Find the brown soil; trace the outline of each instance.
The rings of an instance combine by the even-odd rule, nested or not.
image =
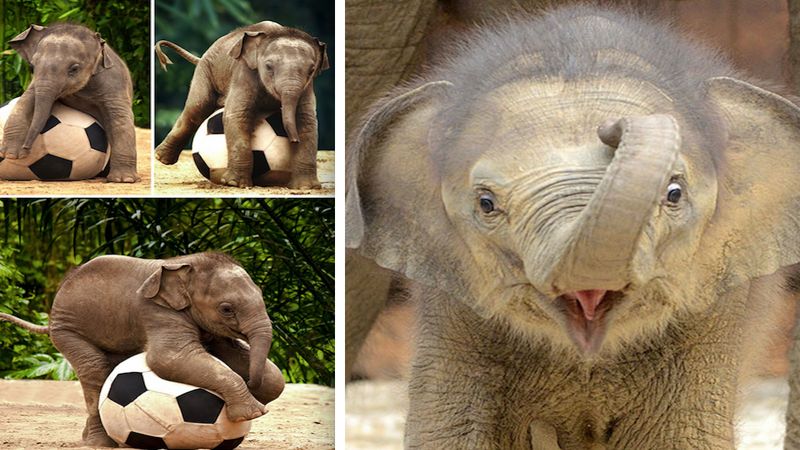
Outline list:
[[[191,151],[183,151],[177,164],[169,166],[156,162],[155,167],[155,194],[169,196],[199,195],[206,196],[235,195],[255,196],[296,195],[333,196],[335,172],[334,167],[334,151],[319,151],[317,156],[318,176],[322,185],[322,189],[314,190],[294,190],[283,187],[255,187],[246,189],[214,184],[203,177],[197,169],[192,159]]]
[[[77,382],[2,380],[0,384],[0,449],[46,449],[69,448],[88,450],[81,442],[81,434],[86,414],[80,386]],[[280,398],[269,405],[270,411],[267,415],[254,421],[250,432],[238,450],[282,449],[305,450],[326,450],[334,448],[334,392],[332,388],[314,385],[289,384]]]
[[[21,195],[64,196],[78,196],[89,195],[93,196],[146,195],[151,194],[151,161],[152,139],[151,130],[136,128],[137,162],[138,173],[142,180],[136,183],[108,183],[105,178],[98,178],[80,181],[0,181],[0,195],[16,196]]]

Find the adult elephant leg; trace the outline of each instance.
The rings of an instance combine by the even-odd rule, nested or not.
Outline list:
[[[221,360],[246,381],[249,381],[250,353],[249,345],[243,342],[225,338],[214,338],[206,347],[211,354]],[[261,403],[266,404],[276,399],[283,392],[285,385],[285,381],[280,371],[276,365],[270,361],[266,359],[266,367],[262,374],[262,380],[258,385],[258,389],[251,389],[250,391]]]
[[[800,449],[800,327],[796,323],[794,329],[794,337],[790,354],[790,362],[789,385],[790,388],[789,399],[786,416],[786,431],[784,444],[784,448],[788,450],[793,450]]]
[[[134,118],[129,101],[124,99],[107,102],[103,110],[104,124],[111,145],[110,168],[107,180],[112,182],[125,183],[132,183],[140,180],[137,171],[137,152],[135,139]]]
[[[196,70],[191,82],[185,105],[175,124],[162,143],[156,147],[156,159],[167,165],[175,164],[180,156],[180,152],[185,148],[189,141],[200,125],[216,108],[218,96],[212,85],[201,60]]]
[[[358,255],[355,250],[348,249],[346,253],[345,297],[346,301],[345,310],[346,336],[345,375],[348,380],[356,358],[376,318],[385,305],[389,292],[392,276],[391,272],[380,267],[370,260]]]
[[[348,97],[346,104],[346,125],[348,133],[358,122],[359,116],[365,112],[366,108],[386,92],[394,87],[411,73],[413,63],[419,59],[424,36],[437,5],[436,0],[404,0],[392,1],[360,0],[347,0],[345,11],[346,76],[345,80]]]
[[[321,187],[317,174],[318,126],[316,111],[316,101],[312,82],[300,98],[297,107],[297,114],[298,130],[300,142],[291,144],[292,148],[291,161],[291,175],[288,187],[294,189],[317,189]]]
[[[34,110],[35,100],[34,87],[29,87],[18,100],[11,113],[3,129],[3,133],[2,148],[0,148],[0,156],[12,159],[24,156],[20,153],[29,128]]]
[[[88,414],[82,437],[85,443],[91,446],[106,447],[117,447],[116,443],[108,436],[100,420],[98,408],[99,395],[103,384],[113,368],[105,352],[86,340],[77,333],[52,329],[51,334],[51,341],[72,366],[81,384]]]

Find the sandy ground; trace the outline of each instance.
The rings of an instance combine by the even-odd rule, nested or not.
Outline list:
[[[256,187],[245,189],[219,185],[213,183],[204,178],[197,169],[193,161],[190,151],[184,151],[175,165],[169,166],[156,162],[155,167],[155,194],[167,196],[218,196],[223,195],[268,196],[299,195],[334,196],[334,182],[335,176],[333,151],[319,151],[317,156],[318,176],[323,189],[315,190],[294,190],[282,187]]]
[[[346,388],[346,415],[345,422],[347,450],[401,450],[404,430],[405,412],[408,406],[407,395],[405,383],[397,381],[359,381],[348,384]],[[785,425],[784,418],[788,393],[788,387],[784,379],[766,379],[758,382],[745,395],[737,429],[737,450],[779,450],[783,448],[782,443]]]
[[[0,448],[5,450],[26,449],[47,449],[68,448],[89,450],[81,444],[81,434],[86,415],[80,385],[76,382],[38,381],[18,381],[2,380],[0,384]],[[326,450],[334,448],[334,389],[316,385],[289,384],[279,399],[270,404],[270,412],[265,416],[254,421],[250,433],[238,449],[245,450],[273,449],[278,450]]]
[[[19,195],[75,196],[91,195],[89,196],[147,195],[151,193],[151,169],[152,135],[150,129],[136,128],[137,162],[138,173],[142,180],[135,184],[119,183],[108,183],[104,177],[81,181],[0,181],[0,195],[14,196]]]

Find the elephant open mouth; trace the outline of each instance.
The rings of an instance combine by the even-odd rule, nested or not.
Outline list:
[[[567,318],[565,322],[569,336],[582,351],[587,354],[593,354],[599,349],[607,331],[607,314],[624,296],[622,291],[595,290],[569,292],[558,297],[557,304]]]

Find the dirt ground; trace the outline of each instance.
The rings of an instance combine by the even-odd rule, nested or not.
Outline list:
[[[345,422],[346,446],[348,450],[402,450],[405,416],[408,406],[407,384],[402,381],[359,381],[346,384],[346,413]],[[788,386],[785,379],[777,378],[765,378],[754,383],[743,395],[736,428],[737,450],[781,450],[785,426],[784,414],[787,406]]]
[[[151,193],[151,170],[152,136],[150,129],[136,128],[137,162],[137,168],[141,181],[133,184],[123,183],[108,183],[104,177],[81,181],[0,181],[0,195],[16,196],[21,195],[68,196],[81,196],[85,195],[92,196],[147,195]]]
[[[80,385],[76,382],[2,380],[0,384],[0,448],[5,450],[30,449],[38,450],[64,448],[89,450],[81,444],[81,434],[86,415]],[[273,449],[278,450],[326,450],[334,448],[334,392],[332,388],[315,385],[289,384],[280,398],[269,405],[270,411],[267,415],[254,421],[250,432],[244,442],[236,449],[247,450]]]
[[[169,166],[156,162],[155,167],[155,194],[167,196],[190,196],[194,195],[209,196],[231,195],[260,196],[306,195],[319,196],[334,196],[335,160],[333,151],[319,151],[317,156],[318,176],[323,189],[315,190],[294,190],[282,187],[255,187],[245,189],[215,184],[209,181],[202,176],[194,164],[190,151],[184,151],[175,165]]]

